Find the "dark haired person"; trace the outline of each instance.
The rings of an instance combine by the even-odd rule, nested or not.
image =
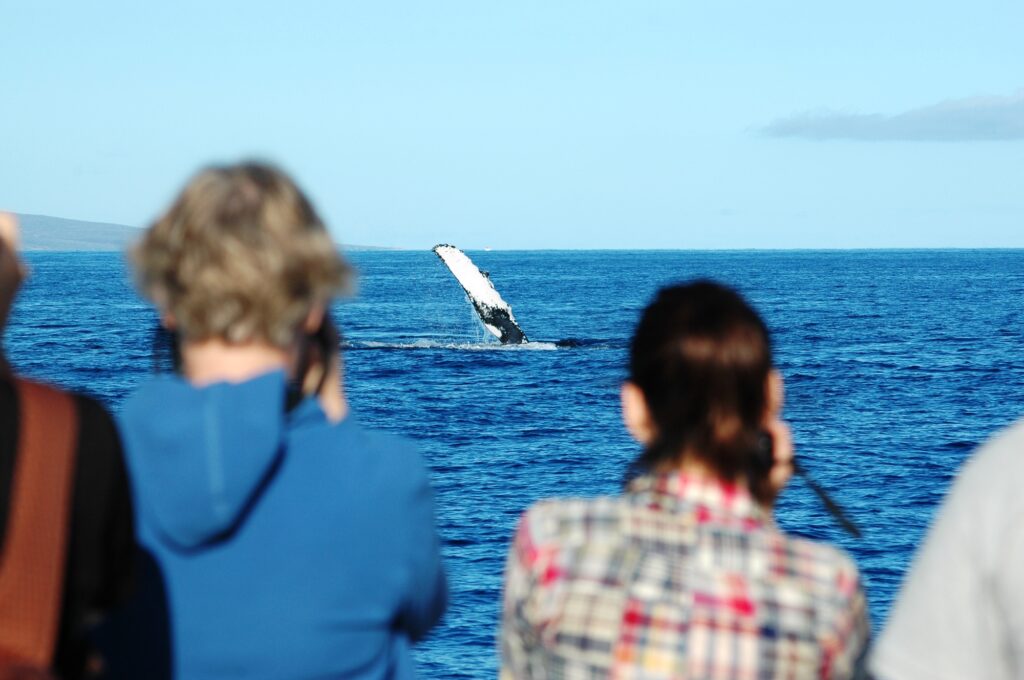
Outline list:
[[[772,521],[772,501],[791,473],[792,450],[789,429],[779,420],[783,382],[773,367],[767,328],[755,312],[736,292],[712,282],[703,281],[663,289],[645,310],[631,344],[628,380],[622,388],[623,416],[629,431],[645,447],[622,497],[544,500],[524,513],[511,549],[506,574],[501,640],[504,676],[519,678],[577,677],[668,678],[849,678],[858,671],[869,632],[865,600],[855,564],[838,549],[784,535]],[[757,454],[767,432],[774,441],[774,464]]]
[[[87,640],[91,624],[126,595],[130,583],[134,550],[130,496],[120,443],[111,418],[98,402],[83,396],[69,394],[24,381],[14,375],[0,351],[0,677],[42,677],[47,670],[66,680],[83,677],[96,662]],[[18,255],[18,228],[14,216],[0,213],[0,331],[5,326],[13,301],[26,271]]]
[[[1024,421],[1019,421],[983,445],[963,468],[941,506],[905,580],[882,635],[872,653],[871,670],[877,680],[959,680],[963,679],[1010,680],[1024,677],[1024,494],[1020,488],[1024,473]]]
[[[289,177],[271,166],[250,163],[205,169],[192,178],[164,215],[150,227],[131,255],[140,285],[180,341],[181,374],[156,376],[125,403],[121,421],[138,510],[139,539],[160,565],[168,594],[174,676],[182,678],[400,678],[412,676],[411,646],[433,627],[444,611],[446,591],[426,465],[411,443],[362,428],[348,412],[342,388],[336,338],[330,346],[312,340],[333,295],[347,286],[352,275],[307,198]],[[303,377],[300,357],[319,347],[325,348]]]

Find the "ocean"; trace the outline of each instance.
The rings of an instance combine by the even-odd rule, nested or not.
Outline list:
[[[452,597],[444,622],[415,652],[425,677],[489,678],[497,674],[496,630],[506,549],[519,514],[535,500],[550,496],[616,494],[626,465],[639,452],[620,424],[617,389],[625,374],[626,346],[639,312],[661,285],[706,276],[731,284],[749,297],[768,322],[787,387],[785,415],[793,427],[799,457],[865,532],[859,541],[843,533],[799,479],[789,485],[777,505],[778,523],[791,532],[840,544],[854,556],[865,578],[874,626],[882,626],[901,579],[937,504],[963,461],[977,445],[1024,412],[1024,251],[469,252],[511,305],[531,345],[500,347],[482,328],[457,282],[431,252],[357,252],[350,255],[360,273],[359,293],[333,310],[344,332],[346,389],[356,417],[366,424],[416,439],[431,467]],[[116,411],[127,394],[153,370],[154,311],[133,292],[122,255],[102,253],[29,253],[32,275],[22,292],[5,339],[8,357],[21,373],[92,393]],[[577,347],[557,347],[556,340],[577,339]]]

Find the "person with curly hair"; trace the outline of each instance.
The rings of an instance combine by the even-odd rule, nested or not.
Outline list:
[[[153,378],[126,401],[121,420],[138,511],[139,540],[162,569],[168,601],[175,678],[409,677],[412,673],[411,646],[436,624],[445,608],[446,591],[427,469],[417,450],[407,441],[363,428],[349,412],[342,387],[337,335],[331,335],[326,313],[331,297],[350,287],[351,273],[309,200],[286,174],[265,164],[247,163],[199,171],[131,253],[139,284],[177,340],[179,372]]]

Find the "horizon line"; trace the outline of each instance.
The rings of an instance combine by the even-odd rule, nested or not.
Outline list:
[[[612,247],[574,248],[474,248],[460,249],[464,252],[481,253],[491,252],[500,253],[577,253],[594,252],[617,253],[756,253],[835,252],[930,252],[941,251],[950,252],[999,251],[1005,252],[1024,251],[1024,246],[859,246],[855,247],[760,247],[738,248],[634,248]],[[433,249],[393,246],[359,245],[337,244],[344,249],[349,249],[353,252],[396,253],[430,253]],[[125,249],[62,249],[23,247],[20,252],[29,253],[72,254],[77,253],[124,253]]]
[[[766,246],[744,247],[648,247],[608,246],[571,248],[561,247],[515,247],[511,248],[475,247],[461,249],[467,252],[751,252],[836,252],[877,251],[1007,251],[1024,250],[1024,246],[998,245],[973,246],[965,245],[901,245],[897,246],[800,246],[778,247]],[[341,249],[356,252],[431,252],[434,246],[424,247],[365,244],[347,244],[340,241],[332,234],[332,238]],[[56,216],[39,213],[18,212],[12,211],[13,215],[47,218],[72,222],[112,226],[141,231],[147,228],[117,223]],[[73,253],[78,252],[124,252],[123,248],[100,249],[61,249],[22,247],[23,252]]]

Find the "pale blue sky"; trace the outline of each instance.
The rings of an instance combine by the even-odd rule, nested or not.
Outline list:
[[[205,163],[256,156],[273,160],[297,175],[341,241],[425,248],[443,240],[467,248],[718,248],[1024,246],[1024,5],[1017,0],[998,2],[642,2],[301,2],[0,2],[0,207],[15,211],[141,225],[153,218],[194,169]]]

